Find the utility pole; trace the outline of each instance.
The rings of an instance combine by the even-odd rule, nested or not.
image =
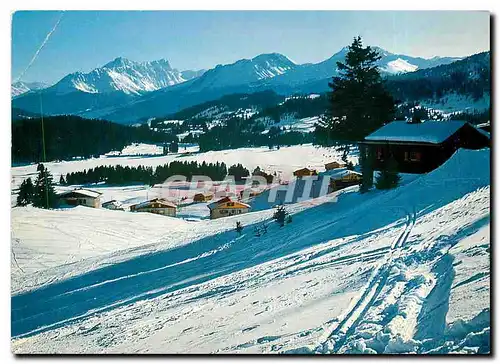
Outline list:
[[[42,96],[41,91],[39,94],[40,96],[40,105],[41,121],[42,141],[42,162],[46,162],[45,140],[44,131],[43,109]],[[47,173],[44,167],[43,174],[45,185],[46,205],[47,210],[49,207],[48,188],[48,184]]]

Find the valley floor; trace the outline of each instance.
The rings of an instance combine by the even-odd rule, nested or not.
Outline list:
[[[84,208],[48,211],[31,208],[12,208],[12,349],[14,353],[401,353],[488,353],[490,349],[490,150],[470,151],[460,150],[438,170],[411,180],[394,190],[361,194],[353,187],[320,198],[290,205],[293,221],[280,228],[271,218],[273,210],[265,210],[218,220],[187,221],[168,217]],[[241,221],[244,227],[240,235],[234,230],[236,221]],[[256,235],[255,228],[267,227],[267,232]]]

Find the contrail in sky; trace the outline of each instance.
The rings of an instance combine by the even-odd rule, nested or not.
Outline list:
[[[57,28],[64,14],[64,11],[62,11],[60,16],[54,26],[49,32],[46,36],[42,43],[33,56],[31,60],[27,66],[17,79],[16,82],[21,80],[21,79],[27,71],[32,65],[38,56],[40,52],[44,47],[50,38],[53,33]]]

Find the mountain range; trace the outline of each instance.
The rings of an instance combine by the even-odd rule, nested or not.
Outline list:
[[[43,88],[25,84],[26,93],[20,85],[12,85],[13,106],[30,112],[40,112],[42,101],[44,114],[73,114],[88,117],[97,117],[123,123],[132,123],[151,117],[165,115],[199,103],[216,99],[222,96],[238,92],[248,93],[265,90],[272,90],[283,95],[310,92],[322,92],[328,89],[328,80],[337,73],[336,62],[344,60],[347,46],[331,57],[319,63],[296,64],[284,55],[277,53],[262,54],[251,59],[243,59],[231,64],[219,65],[206,71],[180,71],[171,67],[167,59],[149,62],[136,62],[120,57],[88,73],[77,72],[69,74],[52,86]],[[387,76],[413,72],[451,63],[460,59],[452,57],[436,57],[428,59],[391,53],[375,46],[381,56],[378,65],[382,73]]]
[[[41,90],[51,86],[47,84],[42,82],[29,82],[17,81],[11,84],[11,96],[14,97],[21,95],[30,91],[32,91]]]

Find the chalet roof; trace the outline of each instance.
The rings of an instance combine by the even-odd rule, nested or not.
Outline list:
[[[248,208],[250,208],[250,205],[244,203],[239,201],[233,201],[230,197],[226,196],[218,200],[207,205],[210,210],[214,210],[213,209],[218,207],[221,204],[228,202],[233,202]]]
[[[464,121],[449,120],[451,121],[439,121],[429,120],[421,123],[409,123],[405,121],[394,121],[382,127],[366,137],[365,141],[389,141],[412,142],[436,144],[442,143],[462,127],[468,123]]]
[[[348,175],[355,174],[359,176],[362,176],[362,174],[356,171],[350,170],[346,168],[339,168],[337,169],[325,172],[324,173],[324,174],[329,176],[332,179],[339,179],[344,177]]]
[[[58,197],[64,197],[68,195],[74,194],[83,196],[88,197],[95,198],[99,197],[102,193],[96,191],[85,189],[77,188],[79,189],[76,189],[58,194]]]
[[[215,208],[219,205],[226,202],[231,202],[231,198],[227,196],[222,198],[207,205],[210,210],[214,209]]]
[[[112,205],[120,205],[122,204],[118,201],[116,200],[111,200],[107,201],[103,203],[102,202],[102,206],[114,204]]]
[[[331,161],[324,164],[326,165],[324,166],[336,164],[339,165],[344,165],[344,163],[336,161]]]
[[[295,172],[302,171],[313,171],[315,170],[305,167],[295,170]]]
[[[194,196],[213,196],[213,193],[209,192],[198,192],[197,194],[196,192]]]
[[[156,198],[151,200],[142,202],[131,206],[130,207],[135,209],[146,208],[153,204],[154,203],[158,203],[165,207],[176,208],[177,206],[171,202],[168,201],[163,199]]]

